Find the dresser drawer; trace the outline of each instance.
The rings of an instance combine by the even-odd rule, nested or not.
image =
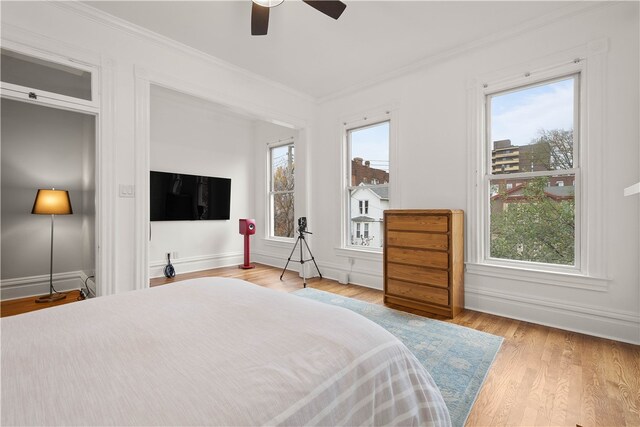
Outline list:
[[[411,281],[445,288],[449,286],[448,275],[448,271],[444,270],[436,270],[419,266],[398,264],[390,262],[387,265],[387,269],[386,273],[388,278]]]
[[[409,249],[393,247],[386,247],[386,261],[390,263],[397,263],[444,269],[448,269],[449,265],[449,253],[417,249]]]
[[[387,215],[386,219],[387,223],[387,229],[390,230],[416,231],[439,232],[448,232],[448,217],[445,215]]]
[[[387,236],[387,245],[392,246],[400,246],[412,248],[443,250],[448,250],[448,234],[435,234],[419,232],[393,231],[388,231]]]
[[[437,288],[421,285],[405,282],[398,280],[389,278],[387,281],[386,292],[390,295],[395,295],[397,296],[435,304],[445,305],[449,305],[449,294],[447,289]]]

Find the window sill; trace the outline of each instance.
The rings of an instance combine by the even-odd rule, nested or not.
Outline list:
[[[265,246],[268,246],[280,248],[291,248],[292,243],[293,245],[296,239],[284,238],[276,238],[270,237],[272,238],[263,238],[262,241],[264,242]]]
[[[609,285],[611,279],[572,273],[554,272],[499,265],[486,264],[466,263],[466,273],[483,276],[528,282],[533,283],[582,289],[600,292],[607,292]]]
[[[382,249],[378,250],[364,249],[359,249],[348,247],[350,248],[334,248],[336,255],[349,258],[354,258],[368,261],[372,261],[381,262],[383,254]]]

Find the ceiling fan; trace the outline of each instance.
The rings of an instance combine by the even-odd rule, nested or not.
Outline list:
[[[251,35],[266,35],[268,31],[269,17],[270,8],[277,6],[285,0],[252,0]],[[337,20],[346,8],[346,4],[340,1],[334,0],[301,0],[305,3],[328,16]]]

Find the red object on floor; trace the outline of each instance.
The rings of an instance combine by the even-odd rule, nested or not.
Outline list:
[[[246,269],[251,269],[256,266],[250,263],[250,235],[255,234],[255,229],[256,227],[254,219],[239,219],[239,233],[244,235],[244,264],[239,266],[239,268]]]

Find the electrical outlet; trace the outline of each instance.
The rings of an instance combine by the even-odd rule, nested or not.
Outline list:
[[[171,253],[172,259],[177,259],[178,257],[178,253],[179,252],[175,251]]]

